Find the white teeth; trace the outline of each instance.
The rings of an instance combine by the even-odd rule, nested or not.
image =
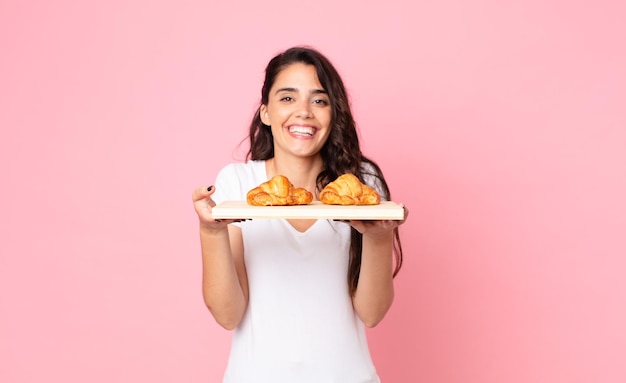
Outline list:
[[[304,134],[311,136],[313,135],[314,131],[314,129],[310,127],[298,126],[292,126],[289,128],[289,132],[291,133]]]

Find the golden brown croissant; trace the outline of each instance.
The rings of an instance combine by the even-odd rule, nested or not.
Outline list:
[[[284,176],[280,175],[276,175],[271,179],[250,190],[247,194],[247,200],[248,204],[256,206],[273,206],[296,205],[303,205],[311,203],[313,199],[313,194],[303,188],[295,188],[293,184]]]
[[[360,182],[358,178],[352,174],[345,174],[340,176],[334,181],[329,183],[321,192],[319,196],[321,203],[333,205],[375,205],[380,203],[380,195],[371,187]]]

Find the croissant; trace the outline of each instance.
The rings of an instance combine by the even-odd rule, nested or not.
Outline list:
[[[247,194],[247,200],[248,204],[256,206],[273,206],[296,205],[305,205],[311,203],[313,199],[312,193],[303,188],[296,188],[285,176],[277,175],[269,180],[250,190]]]
[[[319,196],[321,202],[325,204],[334,205],[375,205],[380,203],[380,195],[371,187],[360,182],[358,178],[350,173],[339,176],[335,181],[329,183],[321,192]]]

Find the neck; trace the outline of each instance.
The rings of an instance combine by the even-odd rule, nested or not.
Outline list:
[[[300,158],[296,159],[290,158],[289,161],[285,161],[280,158],[275,157],[266,161],[266,168],[268,179],[276,175],[282,175],[288,178],[295,187],[300,187],[305,188],[314,194],[317,176],[323,170],[323,165],[321,157],[308,158]]]

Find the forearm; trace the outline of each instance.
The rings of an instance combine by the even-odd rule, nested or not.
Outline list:
[[[247,303],[247,289],[242,281],[245,277],[242,266],[238,266],[233,251],[228,230],[222,230],[218,232],[212,232],[201,228],[200,233],[203,267],[202,287],[204,300],[211,313],[219,324],[228,329],[234,328],[240,321],[245,311]]]
[[[358,285],[353,300],[353,304],[359,316],[368,327],[374,327],[382,320],[391,306],[394,297],[393,276],[393,233],[389,232],[381,235],[372,236],[368,235],[363,235],[363,248],[360,273]]]

